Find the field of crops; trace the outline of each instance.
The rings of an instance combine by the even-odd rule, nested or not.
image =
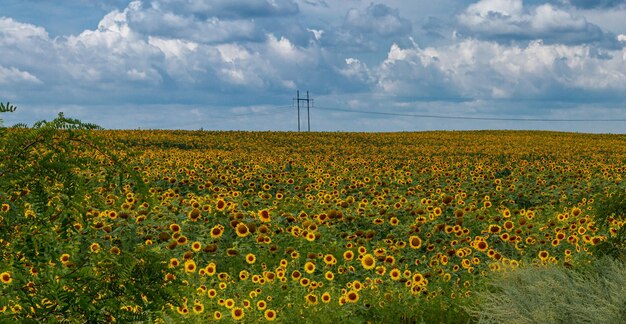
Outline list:
[[[599,202],[626,191],[626,136],[541,132],[441,132],[377,134],[313,133],[140,131],[97,131],[132,176],[104,171],[110,163],[104,155],[85,150],[84,157],[96,157],[102,164],[74,172],[84,188],[93,188],[73,198],[77,205],[64,211],[54,203],[66,192],[51,185],[48,196],[36,198],[34,187],[1,194],[0,228],[8,234],[0,239],[2,247],[0,318],[64,319],[66,314],[76,314],[71,320],[86,321],[95,319],[182,322],[231,321],[324,322],[399,322],[466,322],[477,292],[484,289],[492,276],[522,268],[561,265],[576,269],[594,258],[594,248],[618,234],[624,225],[624,215],[612,215],[602,227],[596,219]],[[37,223],[43,216],[64,215],[55,223]],[[25,218],[33,220],[30,227],[22,225]],[[31,154],[46,154],[45,146]],[[38,231],[47,224],[51,230]]]

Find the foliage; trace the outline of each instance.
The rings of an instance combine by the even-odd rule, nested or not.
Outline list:
[[[9,112],[13,112],[17,109],[16,108],[15,106],[10,104],[10,102],[7,102],[6,105],[2,102],[0,102],[0,113]],[[2,121],[2,119],[0,119],[0,127],[2,127],[3,126]]]
[[[0,112],[14,112],[16,109],[16,107],[8,102],[5,104],[1,102],[0,103]]]
[[[496,276],[489,283],[491,290],[480,292],[477,304],[470,309],[481,323],[626,323],[626,267],[619,261],[609,258],[602,258],[579,270],[568,269],[562,266],[538,267],[525,267]]]
[[[0,319],[5,316],[13,320],[61,321],[92,322],[146,319],[161,311],[164,303],[177,303],[178,290],[162,283],[168,266],[161,261],[158,252],[145,246],[144,240],[139,234],[146,231],[146,226],[131,219],[122,219],[116,222],[124,225],[125,234],[118,240],[111,240],[111,226],[99,221],[93,215],[94,206],[106,205],[106,195],[119,194],[123,187],[133,187],[140,192],[144,186],[140,178],[120,163],[120,158],[111,151],[115,144],[95,136],[90,130],[99,129],[96,125],[83,123],[60,115],[55,120],[38,122],[30,129],[2,129],[0,140],[0,198],[2,205],[0,216],[0,244],[2,248],[0,272],[7,275],[1,286]],[[2,112],[15,111],[15,106],[3,105]],[[133,305],[133,312],[121,310],[122,305]]]
[[[602,255],[608,255],[612,257],[621,259],[622,262],[626,263],[626,226],[618,226],[626,222],[626,191],[621,191],[617,190],[613,192],[609,192],[607,196],[603,195],[597,201],[595,208],[596,220],[600,229],[607,230],[611,233],[606,239],[598,244],[594,249],[595,253]]]

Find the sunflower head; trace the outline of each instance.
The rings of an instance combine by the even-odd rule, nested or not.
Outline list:
[[[11,274],[7,272],[4,272],[0,274],[0,282],[2,282],[4,284],[9,284],[13,281],[12,280]]]
[[[369,270],[374,269],[376,265],[376,259],[370,254],[364,254],[361,260],[361,265],[362,265],[364,269]]]
[[[249,228],[243,223],[239,223],[235,228],[237,236],[241,237],[245,237],[249,235]]]

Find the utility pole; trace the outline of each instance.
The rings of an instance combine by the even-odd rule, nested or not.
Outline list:
[[[297,109],[298,127],[298,131],[299,133],[301,129],[300,124],[300,102],[302,101],[306,101],[307,109],[307,129],[310,133],[310,108],[313,101],[314,100],[309,97],[309,91],[307,91],[306,98],[300,98],[300,93],[298,89],[297,91],[297,95],[295,99],[294,99],[297,103]]]
[[[307,116],[308,128],[308,132],[310,132],[310,105],[309,92],[307,89],[307,96],[306,100],[307,104]]]

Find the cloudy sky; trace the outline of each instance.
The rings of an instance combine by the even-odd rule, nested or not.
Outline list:
[[[69,116],[117,129],[148,129],[297,130],[297,113],[293,100],[297,90],[308,91],[314,100],[310,114],[312,130],[335,131],[413,131],[443,129],[543,129],[584,132],[626,133],[626,0],[554,0],[550,1],[520,0],[391,0],[387,1],[357,0],[93,0],[0,0],[0,101],[17,104],[18,112],[2,115],[5,125],[53,118],[60,110]],[[306,128],[306,110],[302,110],[302,128]]]

